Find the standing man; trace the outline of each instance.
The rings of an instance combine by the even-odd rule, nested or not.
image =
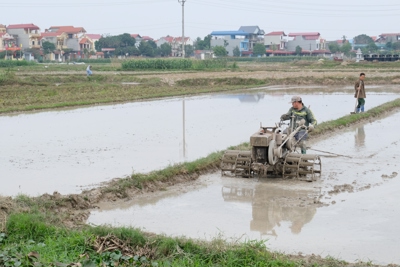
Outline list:
[[[365,73],[360,73],[360,75],[359,79],[355,84],[355,95],[354,97],[358,99],[358,103],[356,111],[356,113],[363,112],[364,112],[365,99],[366,97],[365,89],[364,85]]]
[[[317,123],[317,121],[314,116],[312,112],[309,108],[305,107],[300,96],[292,96],[290,104],[291,102],[292,106],[287,113],[282,115],[281,118],[282,121],[287,120],[291,120],[291,117],[294,116],[294,123],[303,119],[305,120],[305,126],[307,126],[310,133],[313,130]],[[301,149],[301,154],[306,154],[306,148],[307,132],[304,130],[300,130],[295,136],[295,140],[299,141],[299,145]],[[292,120],[290,123],[290,128],[292,125]],[[294,128],[298,127],[294,124]]]
[[[88,77],[92,75],[92,72],[91,65],[88,65],[87,70],[86,68],[87,75]]]

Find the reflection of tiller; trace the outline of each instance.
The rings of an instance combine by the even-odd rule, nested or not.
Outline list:
[[[294,178],[305,177],[307,181],[316,180],[316,174],[321,175],[321,161],[319,155],[305,154],[301,154],[296,151],[297,144],[301,141],[302,136],[306,136],[308,129],[304,124],[304,120],[296,121],[297,129],[294,122],[292,127],[285,129],[281,127],[286,124],[281,121],[274,127],[264,127],[260,126],[260,130],[250,137],[251,151],[231,150],[227,150],[223,155],[221,163],[221,169],[223,174],[229,172],[237,176],[246,177],[250,177],[254,175],[262,176],[271,175],[282,175],[283,178]],[[297,141],[295,137],[296,133],[302,134]]]

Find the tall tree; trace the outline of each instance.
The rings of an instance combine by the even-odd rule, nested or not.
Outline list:
[[[203,40],[199,37],[196,39],[195,44],[195,49],[198,50],[209,50],[211,45],[210,46],[211,40],[211,35],[206,35]]]
[[[135,38],[133,38],[130,34],[126,33],[125,33],[121,35],[119,35],[120,39],[120,46],[124,46],[126,47],[130,46],[134,46],[136,42]]]
[[[378,47],[375,43],[376,42],[370,42],[366,47],[367,50],[371,52],[375,52],[378,51],[379,48]]]
[[[214,48],[213,46],[214,55],[217,56],[223,57],[227,56],[227,52],[224,46],[215,46]]]
[[[392,49],[395,50],[400,50],[400,42],[396,42],[392,44]]]
[[[160,46],[159,51],[159,52],[162,57],[166,57],[170,56],[172,52],[172,48],[170,44],[166,43],[164,43]]]
[[[365,34],[360,34],[362,35],[359,35],[355,37],[354,38],[354,43],[355,45],[360,44],[368,44],[372,42],[374,42],[372,38],[369,36]]]
[[[56,49],[55,44],[48,41],[44,41],[42,44],[42,47],[45,53],[48,54]]]
[[[335,53],[340,51],[340,47],[339,45],[336,41],[334,42],[329,43],[328,47],[331,53]]]
[[[148,40],[147,42],[153,49],[153,50],[157,49],[157,44],[152,40]]]
[[[350,51],[351,51],[352,48],[350,43],[346,42],[348,43],[343,44],[340,49],[341,52],[348,56]]]
[[[302,52],[302,48],[298,45],[297,47],[296,45],[295,51],[296,55],[300,55]]]
[[[99,40],[95,42],[95,49],[99,52],[100,52],[102,48],[115,48],[115,49],[123,47],[130,47],[135,46],[136,41],[135,40],[130,34],[126,33],[123,34],[115,36],[102,36]]]
[[[150,57],[154,57],[155,53],[155,52],[153,48],[148,42],[142,41],[141,42],[138,49],[139,49],[141,55],[144,56]]]
[[[194,53],[194,47],[191,45],[185,45],[184,50],[185,48],[185,57],[189,57],[193,55]]]
[[[266,54],[266,49],[264,45],[265,44],[258,43],[254,45],[253,51],[253,55],[258,56],[262,56]]]
[[[235,57],[239,57],[240,55],[240,50],[238,46],[236,46],[233,50],[233,56]]]

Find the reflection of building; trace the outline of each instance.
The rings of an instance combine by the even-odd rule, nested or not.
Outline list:
[[[256,93],[258,94],[251,94],[239,95],[239,98],[240,102],[259,102],[259,100],[264,98],[264,94],[260,93]]]
[[[224,95],[219,96],[222,98],[239,99],[239,101],[243,103],[250,102],[258,102],[265,97],[265,93],[248,93],[246,94],[242,94]]]
[[[224,187],[222,189],[222,194],[225,201],[240,202],[252,202],[252,215],[253,219],[250,223],[250,230],[259,232],[263,235],[269,235],[276,236],[275,227],[280,226],[282,221],[287,221],[291,222],[290,228],[292,233],[296,234],[300,233],[303,226],[307,223],[311,221],[316,212],[316,208],[313,203],[313,197],[317,192],[302,190],[290,190],[271,186],[264,184],[258,184],[256,188],[248,188]],[[312,199],[312,203],[308,204],[306,199]]]
[[[356,148],[360,148],[365,146],[365,135],[364,126],[361,126],[357,128],[355,132],[355,146]]]

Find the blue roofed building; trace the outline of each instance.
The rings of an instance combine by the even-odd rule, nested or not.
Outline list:
[[[253,48],[256,43],[260,43],[264,44],[264,31],[257,26],[242,26],[236,31],[213,31],[211,34],[211,48],[218,46],[223,46],[227,51],[229,56],[233,56],[233,51],[237,46],[240,52],[240,56],[251,56],[252,54]]]

